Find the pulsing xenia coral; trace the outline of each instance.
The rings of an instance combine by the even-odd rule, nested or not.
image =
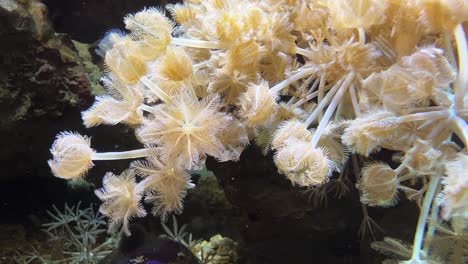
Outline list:
[[[443,219],[450,221],[452,215],[467,215],[466,170],[452,170],[450,166],[459,166],[467,155],[468,131],[468,48],[463,24],[468,18],[468,2],[461,0],[413,0],[409,1],[343,0],[294,0],[290,1],[268,0],[199,0],[166,6],[173,20],[167,18],[161,9],[148,8],[124,18],[127,32],[113,31],[101,43],[99,53],[103,54],[108,71],[104,79],[109,95],[98,97],[94,105],[82,115],[86,126],[122,123],[134,126],[137,138],[145,145],[144,149],[113,153],[100,153],[92,149],[88,138],[74,133],[61,133],[52,147],[53,158],[49,163],[56,176],[71,179],[82,177],[91,166],[93,160],[143,158],[147,160],[133,163],[131,170],[136,174],[134,196],[154,205],[153,213],[163,215],[182,210],[182,200],[191,184],[187,171],[203,166],[206,156],[212,156],[220,161],[237,160],[248,143],[254,139],[265,152],[272,149],[275,153],[274,160],[279,170],[297,187],[314,188],[325,183],[337,172],[342,175],[349,156],[353,154],[353,166],[358,172],[361,160],[382,149],[394,150],[398,168],[393,168],[384,161],[374,161],[362,166],[362,176],[357,175],[362,204],[369,206],[390,206],[396,204],[399,190],[420,202],[421,210],[410,263],[419,263],[428,256],[422,253],[422,244],[430,211],[431,223],[441,220],[438,211],[442,207]],[[124,215],[102,211],[115,223],[122,223],[125,231],[129,218],[144,214],[139,210],[129,210],[134,203],[122,203]],[[430,226],[427,238],[438,234]],[[459,145],[455,144],[453,138],[461,139]],[[461,180],[463,187],[453,188]]]

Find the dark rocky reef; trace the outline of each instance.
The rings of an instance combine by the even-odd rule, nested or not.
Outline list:
[[[327,207],[314,206],[302,189],[291,186],[290,182],[283,176],[278,173],[272,155],[263,156],[260,150],[252,145],[243,152],[240,161],[219,163],[211,159],[207,160],[207,167],[214,172],[225,191],[228,200],[241,211],[242,221],[239,227],[243,239],[252,258],[256,258],[256,263],[366,263],[359,256],[360,251],[357,236],[361,215],[359,199],[355,191],[350,193],[343,199],[329,199]]]
[[[84,106],[89,105],[92,101],[90,89],[90,82],[85,72],[77,51],[71,40],[68,36],[54,33],[47,16],[47,8],[39,1],[34,0],[26,1],[2,0],[0,4],[0,55],[0,98],[1,128],[7,128],[13,126],[16,121],[33,118],[42,115],[59,116],[66,107]]]

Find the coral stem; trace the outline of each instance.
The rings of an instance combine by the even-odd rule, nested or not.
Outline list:
[[[353,80],[354,74],[349,74],[341,85],[339,89],[335,95],[332,101],[328,107],[321,121],[318,126],[314,135],[311,142],[312,148],[315,148],[320,138],[323,133],[325,128],[329,121],[336,108],[341,101],[342,96],[344,95],[352,80]]]
[[[431,178],[423,203],[420,213],[416,229],[416,233],[414,239],[412,256],[410,261],[407,263],[419,263],[421,259],[421,248],[423,241],[425,228],[429,213],[432,202],[435,195],[441,177],[439,176],[433,175]]]
[[[430,243],[435,233],[435,225],[438,224],[439,220],[438,219],[440,206],[438,202],[433,202],[431,210],[430,218],[425,238],[423,249],[426,253],[429,249]],[[442,188],[442,184],[438,184],[436,191],[436,194],[440,192]]]
[[[139,108],[144,111],[145,111],[149,113],[154,113],[154,109],[150,106],[145,104],[142,104]]]
[[[193,65],[193,67],[194,71],[199,70],[202,68],[203,68],[209,65],[210,61],[211,60],[206,60],[204,61],[203,61]]]
[[[450,117],[452,113],[452,111],[448,110],[441,110],[443,111],[438,111],[424,112],[411,114],[399,117],[397,117],[397,121],[400,123],[407,122],[420,121],[429,120],[433,120]]]
[[[320,84],[318,88],[318,96],[317,101],[320,102],[322,101],[325,93],[325,87],[326,73],[320,77]],[[318,115],[318,120],[320,121],[322,119],[323,115],[322,110],[319,110]]]
[[[314,91],[317,87],[320,80],[320,79],[316,78],[314,82],[309,90],[310,93],[304,98],[302,98],[297,101],[293,104],[294,107],[298,107],[310,100],[316,97],[318,93],[318,91]],[[311,83],[308,81],[312,79],[310,76],[305,83],[301,86],[301,91],[304,86],[304,89]],[[297,97],[293,97],[291,98],[295,98]],[[305,87],[304,85],[305,84]]]
[[[144,76],[139,80],[147,87],[159,98],[164,102],[169,105],[172,101],[170,97],[161,89],[149,79],[145,76]]]
[[[397,175],[400,175],[406,167],[409,162],[411,161],[411,157],[407,157],[409,158],[404,159],[400,165],[394,170]],[[410,178],[413,178],[413,175],[407,175],[402,177],[398,180],[402,181],[406,180]]]
[[[316,96],[317,98],[318,92],[319,91],[315,91],[310,94],[306,96],[306,97],[299,100],[295,103],[293,105],[294,107],[298,107],[302,105],[310,100],[315,98]]]
[[[468,46],[466,36],[462,24],[460,24],[455,27],[454,32],[456,43],[457,44],[458,60],[459,67],[458,68],[458,77],[455,88],[455,99],[457,108],[459,109],[463,108],[465,93],[468,86]]]
[[[445,32],[443,37],[444,43],[446,50],[448,60],[452,66],[453,67],[456,69],[457,69],[457,67],[454,49],[453,50],[452,44],[451,35],[449,32]]]
[[[468,145],[468,125],[466,121],[461,118],[457,116],[455,117],[454,117],[452,122],[454,125],[455,126],[454,129],[455,134],[460,137],[465,146],[466,149]]]
[[[301,56],[309,57],[311,56],[311,52],[308,50],[302,48],[296,47],[296,54],[303,55]]]
[[[119,152],[110,152],[94,153],[92,157],[92,160],[115,160],[128,159],[132,159],[146,157],[150,155],[150,150],[148,149],[140,149],[136,150],[127,151]]]
[[[357,117],[360,115],[360,111],[358,99],[355,87],[356,86],[352,85],[349,90],[351,101],[356,118]]]
[[[171,42],[172,44],[187,47],[197,48],[214,49],[221,49],[225,48],[223,44],[219,42],[203,40],[199,40],[183,38],[172,38]]]
[[[364,45],[366,41],[365,32],[363,28],[358,28],[359,42],[363,45]]]
[[[317,107],[307,119],[305,122],[305,124],[307,127],[311,125],[312,123],[316,118],[321,110],[323,110],[328,103],[332,98],[340,86],[342,84],[343,80],[339,80],[329,91],[325,97],[320,101],[318,106]]]
[[[270,89],[270,92],[274,94],[277,93],[284,88],[297,81],[309,75],[310,75],[314,72],[314,68],[305,68],[307,69],[302,69],[297,72],[297,73],[286,79],[277,84]]]

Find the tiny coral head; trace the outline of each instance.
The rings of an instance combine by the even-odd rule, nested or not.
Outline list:
[[[53,159],[48,161],[48,163],[54,175],[57,177],[65,179],[78,179],[85,175],[88,170],[93,167],[92,157],[95,151],[90,146],[90,138],[73,132],[63,132],[58,134],[50,150],[51,154],[53,155]]]
[[[152,213],[155,215],[160,215],[163,220],[165,220],[169,213],[181,213],[183,208],[183,200],[187,193],[187,191],[195,186],[191,181],[189,175],[185,172],[178,171],[178,172],[172,174],[162,174],[160,178],[155,181],[153,188],[146,196],[145,201],[149,202],[153,204],[153,208]]]
[[[442,205],[442,217],[447,220],[456,215],[468,216],[468,155],[460,153],[453,159],[445,162],[445,172],[446,176],[441,180],[444,188],[440,197],[440,201]]]
[[[136,84],[142,76],[144,76],[148,71],[146,63],[136,56],[127,52],[127,48],[125,43],[119,43],[114,46],[111,50],[107,51],[105,58],[105,62],[108,69],[123,82],[127,84]]]
[[[140,108],[144,102],[143,94],[139,86],[129,86],[120,81],[113,74],[109,74],[101,79],[109,95],[102,95],[96,96],[94,104],[87,110],[82,112],[82,118],[86,127],[90,127],[102,124],[114,125],[118,123],[122,123],[135,125],[141,123],[143,116],[142,111]]]
[[[249,139],[248,134],[247,127],[237,119],[233,119],[232,122],[221,131],[217,134],[220,141],[225,147],[218,158],[218,160],[222,162],[227,161],[238,161],[242,152],[249,143]]]
[[[124,22],[127,29],[131,31],[133,38],[138,39],[152,39],[159,40],[160,44],[166,46],[170,44],[171,38],[171,34],[174,27],[174,23],[170,19],[166,17],[163,11],[156,8],[146,8],[134,14],[130,14],[125,17]]]
[[[292,139],[288,140],[287,144],[278,150],[274,158],[275,163],[280,173],[285,174],[287,178],[291,181],[293,185],[298,185],[302,187],[310,187],[320,185],[327,182],[334,168],[334,164],[329,158],[325,149],[319,148],[312,148],[311,143],[307,141],[297,140],[299,139]]]
[[[239,102],[240,106],[239,114],[245,121],[248,126],[253,127],[266,123],[269,119],[277,110],[278,105],[277,104],[278,94],[274,92],[270,91],[269,85],[267,81],[263,81],[259,84],[250,84],[247,89],[245,93],[241,94]]]
[[[404,159],[408,160],[406,167],[413,172],[417,172],[420,174],[430,174],[435,171],[440,164],[441,158],[443,154],[442,152],[434,148],[431,141],[427,140],[416,139],[412,147],[404,154]]]
[[[399,183],[397,172],[393,170],[390,166],[384,163],[373,163],[375,164],[370,164],[364,167],[362,171],[362,176],[358,184],[358,186],[361,191],[361,201],[363,204],[367,204],[371,206],[379,206],[386,207],[395,205],[397,201],[397,195]]]
[[[95,191],[95,193],[103,203],[102,204],[99,211],[109,218],[109,231],[115,230],[121,226],[124,233],[128,236],[131,234],[129,228],[130,220],[134,217],[143,217],[147,215],[141,203],[144,189],[136,183],[134,170],[128,169],[119,176],[117,176],[110,172],[106,173],[103,179],[103,187],[100,189]]]
[[[395,137],[395,123],[391,121],[395,114],[387,110],[382,110],[378,109],[376,110],[372,110],[353,120],[348,122],[349,124],[345,130],[342,139],[343,143],[351,148],[353,152],[366,156],[380,148],[384,142],[389,140]]]
[[[161,62],[160,69],[159,69],[161,76],[165,79],[176,81],[181,81],[186,80],[193,75],[193,67],[192,62],[189,56],[182,47],[175,47],[173,48],[168,48],[164,58]]]
[[[311,140],[312,136],[311,132],[307,128],[307,127],[304,123],[294,119],[292,120],[286,121],[280,124],[273,136],[272,145],[272,149],[276,150],[286,145],[287,141],[292,138],[295,138],[301,140]]]
[[[165,16],[163,12],[156,8],[148,8],[133,14],[126,15],[124,22],[127,29],[131,32],[129,36],[132,40],[126,44],[126,51],[136,57],[144,61],[150,61],[156,59],[162,55],[166,50],[171,41],[171,35],[174,24]]]
[[[97,96],[94,104],[87,110],[82,112],[83,123],[87,128],[103,124],[115,125],[119,123],[133,124],[137,124],[141,123],[142,117],[143,115],[141,110],[139,109],[140,103],[133,101],[120,101],[115,99],[110,96],[102,95],[104,96]]]
[[[163,220],[171,213],[180,213],[183,208],[183,200],[187,193],[187,190],[196,186],[191,181],[190,176],[182,163],[181,159],[173,159],[173,158],[166,160],[161,155],[148,157],[146,161],[136,161],[131,164],[131,166],[139,176],[145,179],[138,184],[143,188],[146,195],[145,200],[153,205],[153,209],[152,211],[154,215],[160,215]]]

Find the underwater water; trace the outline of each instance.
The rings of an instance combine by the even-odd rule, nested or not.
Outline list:
[[[467,36],[468,4],[467,0],[188,0],[184,1],[124,0],[0,0],[0,181],[0,263],[167,264],[280,264],[468,263],[467,221],[468,217],[468,51]]]

